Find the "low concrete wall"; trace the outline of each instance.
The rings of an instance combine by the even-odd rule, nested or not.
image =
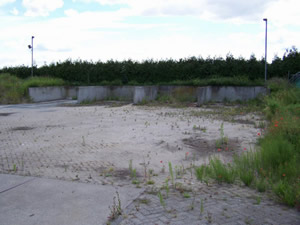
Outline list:
[[[111,86],[107,88],[111,89],[110,90],[110,94],[111,98],[116,99],[130,101],[132,101],[134,97],[135,87],[133,86]]]
[[[134,93],[135,87],[133,86],[82,86],[84,87],[79,87],[78,92],[78,103],[85,101],[103,100],[110,99],[123,100],[132,101],[134,97]]]
[[[80,103],[84,101],[105,100],[104,99],[108,98],[109,94],[109,89],[105,86],[80,86],[78,90],[78,94],[77,99],[78,103]]]
[[[135,104],[137,104],[143,101],[150,101],[154,100],[157,96],[158,92],[158,86],[137,86],[136,88],[135,86],[133,102]]]
[[[221,102],[225,100],[232,101],[241,100],[243,101],[253,99],[257,97],[257,96],[261,94],[263,95],[267,94],[267,88],[260,86],[247,87],[241,86],[208,86],[204,87],[198,87],[197,92],[197,104],[200,105],[210,101],[217,102]]]
[[[158,95],[171,95],[180,100],[185,101],[193,101],[197,99],[198,105],[211,101],[220,102],[226,100],[230,101],[241,100],[247,100],[255,98],[259,94],[267,94],[267,88],[259,86],[252,87],[236,86],[208,86],[204,87],[182,86],[84,86],[80,87],[45,87],[29,88],[29,95],[34,102],[38,102],[56,100],[77,98],[78,103],[85,101],[104,100],[110,99],[131,101],[135,104],[142,102],[143,100],[150,101],[156,99]]]
[[[29,96],[33,102],[51,101],[54,100],[71,99],[77,97],[77,93],[78,89],[77,87],[57,87],[53,86],[55,87],[35,87],[29,88]]]

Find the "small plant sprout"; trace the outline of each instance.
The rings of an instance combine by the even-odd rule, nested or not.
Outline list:
[[[216,139],[216,145],[217,149],[221,149],[226,147],[224,146],[227,146],[228,142],[228,136],[227,138],[224,134],[224,123],[222,123],[219,130],[220,130],[220,137],[217,141]]]
[[[204,204],[203,199],[201,199],[200,204],[200,213],[203,214],[204,210]]]
[[[191,197],[189,193],[185,192],[184,194],[183,192],[183,197],[186,198],[190,198]]]
[[[164,166],[163,161],[161,159],[160,163],[163,164],[163,166],[161,172],[161,173],[165,173],[165,164]]]
[[[16,172],[17,171],[17,167],[16,164],[13,164],[13,172]]]
[[[163,207],[164,209],[165,207],[165,202],[162,195],[160,191],[158,193],[158,198],[159,196],[160,203]]]
[[[169,171],[171,178],[172,184],[174,187],[174,176],[172,167],[172,163],[170,161],[169,164]]]
[[[130,159],[129,162],[129,170],[131,177],[132,175],[132,159]]]
[[[166,196],[168,199],[169,189],[169,179],[167,179],[166,178],[165,183]]]
[[[121,201],[119,195],[118,191],[116,191],[116,196],[113,197],[113,204],[111,208],[109,205],[110,212],[110,216],[109,214],[108,220],[111,221],[115,220],[119,215],[122,215]],[[116,201],[117,198],[118,204]]]
[[[191,204],[190,207],[191,210],[194,210],[195,206],[195,202],[196,196],[194,192],[193,194],[193,199]]]
[[[152,185],[156,183],[152,180],[148,180],[147,183],[147,185]]]
[[[136,179],[136,169],[133,169],[132,172],[132,178],[135,179]]]
[[[185,160],[189,159],[188,158],[189,152],[186,152],[185,155]]]

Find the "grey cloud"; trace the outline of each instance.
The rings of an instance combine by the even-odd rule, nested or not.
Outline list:
[[[242,0],[203,0],[205,1],[197,0],[190,2],[186,1],[178,2],[170,4],[163,4],[159,7],[146,9],[143,11],[143,15],[150,16],[158,15],[177,16],[195,15],[199,16],[207,14],[211,15],[215,18],[220,19],[229,19],[240,18],[250,20],[256,19],[262,17],[264,12],[267,8],[270,3],[278,1],[279,0],[248,0],[250,1]]]
[[[275,2],[278,0],[259,0],[243,1],[223,0],[216,0],[212,1],[209,1],[207,6],[207,10],[212,12],[216,17],[223,19],[243,18],[248,19],[254,19],[262,17],[263,13],[271,2]]]

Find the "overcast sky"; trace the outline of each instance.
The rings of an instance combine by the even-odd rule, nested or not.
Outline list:
[[[286,48],[293,46],[300,48],[300,0],[294,0],[0,0],[0,67],[20,65],[31,65],[31,53],[27,46],[31,43],[31,36],[35,36],[34,41],[34,60],[36,65],[40,66],[68,58],[97,61],[133,59],[131,60],[162,59],[172,58],[177,59],[193,56],[212,57],[226,57],[226,53],[231,53],[235,57],[241,56],[247,59],[254,53],[258,59],[264,57],[265,25],[263,18],[268,18],[268,61],[271,62],[275,55],[282,56]]]

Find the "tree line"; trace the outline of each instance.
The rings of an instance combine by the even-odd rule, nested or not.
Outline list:
[[[184,81],[196,79],[206,79],[216,77],[232,77],[241,76],[246,77],[250,80],[264,79],[265,63],[264,59],[259,60],[253,55],[248,59],[244,59],[243,57],[235,58],[231,54],[227,54],[226,58],[216,57],[212,58],[192,57],[177,60],[169,59],[156,61],[151,59],[140,62],[131,60],[119,61],[110,60],[105,62],[95,62],[79,60],[74,61],[70,59],[60,62],[53,63],[39,67],[34,67],[34,76],[49,76],[59,78],[74,84],[99,84],[107,82],[116,82],[120,84],[151,84],[166,83],[174,81]],[[271,63],[268,64],[268,78],[277,77],[288,77],[288,74],[293,74],[300,71],[300,53],[294,46],[285,52],[282,58],[275,56]],[[20,78],[26,78],[31,76],[31,67],[24,66],[8,67],[0,68],[0,73],[9,73],[15,75]]]

